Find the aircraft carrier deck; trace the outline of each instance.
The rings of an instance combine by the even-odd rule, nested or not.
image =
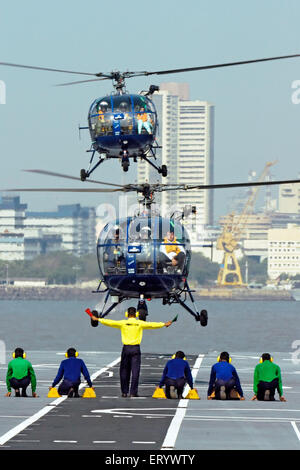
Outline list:
[[[85,362],[91,374],[97,398],[47,398],[48,389],[64,356],[64,352],[27,351],[27,357],[32,362],[38,378],[37,388],[38,398],[5,397],[6,390],[5,381],[6,367],[1,366],[2,378],[0,385],[0,450],[103,450],[102,455],[111,458],[118,455],[117,451],[126,451],[129,456],[140,450],[145,454],[136,453],[144,464],[149,457],[148,451],[157,452],[190,451],[211,450],[300,450],[300,375],[299,366],[289,353],[273,353],[274,361],[282,368],[283,388],[287,402],[265,402],[251,401],[254,368],[258,361],[258,353],[231,352],[232,362],[239,374],[246,401],[207,401],[207,391],[210,369],[216,361],[216,353],[212,352],[187,357],[191,367],[200,400],[172,400],[151,398],[160,378],[164,365],[171,355],[143,353],[139,392],[139,398],[122,398],[120,393],[119,376],[119,353],[81,351],[80,356]],[[80,395],[87,385],[82,382]]]

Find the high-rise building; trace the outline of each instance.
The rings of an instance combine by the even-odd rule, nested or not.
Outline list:
[[[163,178],[147,163],[142,161],[138,163],[138,181],[143,182],[147,181],[151,183],[160,182],[167,184],[177,184],[181,183],[200,185],[213,184],[213,167],[214,113],[214,106],[206,101],[188,99],[189,95],[187,84],[170,84],[164,83],[160,88],[159,92],[155,93],[152,98],[157,111],[159,126],[157,142],[160,147],[157,152],[157,165],[167,165],[168,171],[168,176]],[[213,225],[213,194],[211,190],[197,190],[183,191],[167,191],[155,196],[160,204],[161,211],[165,216],[176,210],[181,210],[186,206],[197,206],[197,226]]]

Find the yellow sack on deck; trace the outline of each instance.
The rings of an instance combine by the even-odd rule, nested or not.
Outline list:
[[[82,396],[82,398],[96,398],[96,395],[94,390],[92,389],[94,388],[86,388]]]
[[[191,389],[188,393],[185,398],[188,399],[200,399],[200,398],[196,389]]]
[[[49,390],[48,397],[49,398],[57,398],[61,397],[61,394],[60,396],[56,388],[54,387],[53,387]]]
[[[156,388],[153,395],[152,394],[152,398],[162,398],[166,399],[166,396],[163,388]]]

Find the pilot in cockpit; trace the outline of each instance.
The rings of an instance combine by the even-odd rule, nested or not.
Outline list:
[[[139,235],[139,240],[142,244],[141,249],[141,253],[137,255],[138,271],[140,273],[147,273],[152,272],[153,266],[153,252],[151,243],[151,238],[152,232],[150,226],[145,226],[140,229]]]
[[[96,124],[96,133],[99,134],[107,131],[107,120],[105,114],[108,110],[108,103],[105,101],[101,101],[98,106],[98,112],[97,110],[98,120]]]
[[[105,247],[104,261],[109,271],[118,269],[125,263],[125,259],[122,247],[120,243],[120,230],[118,227],[114,227],[114,229],[111,234],[111,237],[109,236],[106,243],[109,245]]]
[[[163,266],[164,270],[168,270],[168,266],[174,267],[177,271],[182,272],[184,265],[186,257],[185,251],[183,247],[178,242],[175,236],[174,231],[168,231],[165,238],[163,243],[160,247],[159,259]]]

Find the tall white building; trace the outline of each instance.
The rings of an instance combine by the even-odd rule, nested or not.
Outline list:
[[[158,116],[159,128],[157,138],[157,144],[163,148],[157,150],[157,165],[165,164],[168,168],[168,176],[163,178],[147,163],[143,162],[138,162],[138,181],[143,182],[147,181],[151,183],[159,181],[168,184],[188,183],[198,185],[213,184],[213,153],[214,125],[214,106],[206,101],[188,99],[188,91],[187,84],[165,84],[161,86],[160,91],[154,94],[152,98],[156,108]],[[213,225],[213,194],[211,190],[193,190],[191,191],[167,191],[158,196],[162,214],[167,216],[175,209],[181,210],[186,206],[197,206],[197,226]]]

